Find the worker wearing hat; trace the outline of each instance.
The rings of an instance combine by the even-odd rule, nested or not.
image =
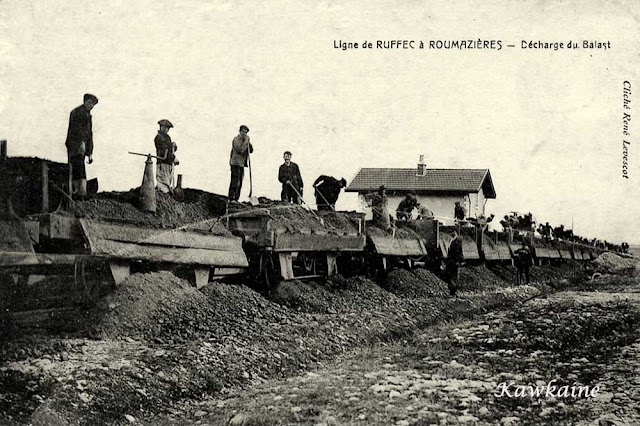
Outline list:
[[[65,144],[67,149],[68,158],[68,162],[71,168],[72,182],[72,193],[74,197],[82,197],[86,195],[86,180],[85,157],[90,165],[93,161],[92,155],[93,151],[92,118],[90,112],[98,102],[98,97],[88,93],[83,96],[83,104],[72,110],[70,114],[68,130],[67,136]]]
[[[230,201],[238,201],[241,191],[244,174],[244,168],[248,166],[249,158],[249,154],[253,152],[253,147],[248,136],[249,128],[245,125],[241,125],[239,129],[239,134],[232,140],[232,149],[230,155],[230,162],[231,176],[228,197]]]
[[[156,176],[156,189],[164,193],[170,193],[173,189],[173,184],[174,166],[179,164],[175,156],[175,151],[177,151],[177,145],[171,139],[168,133],[173,126],[169,120],[163,119],[158,122],[160,127],[154,141],[155,143],[157,159]]]

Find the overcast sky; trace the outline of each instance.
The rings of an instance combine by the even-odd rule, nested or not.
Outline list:
[[[640,153],[639,6],[637,1],[595,2],[494,2],[492,7],[484,1],[321,2],[265,1],[114,1],[107,3],[70,0],[42,2],[4,0],[0,4],[0,138],[9,139],[9,155],[37,156],[66,162],[65,141],[69,111],[81,103],[84,92],[94,93],[101,100],[93,111],[95,163],[87,168],[89,177],[99,176],[101,190],[125,190],[140,185],[145,159],[128,155],[127,151],[152,152],[158,119],[171,119],[184,185],[227,195],[229,179],[228,151],[240,124],[248,124],[254,149],[253,162],[254,193],[279,198],[277,171],[284,150],[293,150],[293,161],[298,162],[308,188],[320,173],[351,179],[360,167],[414,167],[421,153],[431,168],[490,168],[498,199],[488,201],[487,212],[501,216],[510,211],[532,212],[539,221],[570,225],[573,218],[576,234],[640,243]],[[465,40],[476,39],[502,40],[503,50],[334,50],[334,40],[352,42],[383,40]],[[521,50],[521,40],[578,41],[586,40],[611,41],[611,50]],[[623,81],[632,83],[629,179],[622,179]],[[355,208],[355,197],[343,195],[338,207]],[[247,175],[242,196],[249,194]]]

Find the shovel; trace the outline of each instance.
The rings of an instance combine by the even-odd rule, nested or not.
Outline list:
[[[249,152],[247,150],[247,160],[249,169],[250,185],[249,201],[252,206],[256,206],[260,204],[257,198],[252,195],[252,171]]]
[[[295,187],[290,181],[289,184],[296,194],[300,200],[307,208],[320,222],[324,227],[324,221],[304,200],[301,195]]]
[[[87,181],[87,195],[96,195],[99,189],[98,178],[94,178]]]

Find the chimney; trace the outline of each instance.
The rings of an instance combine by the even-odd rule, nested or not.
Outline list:
[[[425,176],[427,168],[425,163],[424,162],[424,155],[420,155],[419,160],[419,162],[417,166],[417,176]]]
[[[4,140],[0,140],[0,160],[3,160],[7,158],[7,141],[3,139]]]

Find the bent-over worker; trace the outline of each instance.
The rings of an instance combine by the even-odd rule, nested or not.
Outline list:
[[[292,153],[289,151],[285,151],[283,157],[285,161],[279,168],[278,179],[282,184],[281,201],[292,202],[296,204],[301,204],[301,197],[303,193],[303,182],[298,165],[291,161]]]
[[[324,175],[320,175],[313,184],[314,189],[314,193],[318,210],[335,210],[335,205],[340,194],[342,188],[346,187],[347,183],[345,179],[338,180],[332,177]]]
[[[67,149],[68,158],[68,162],[71,167],[72,181],[72,195],[75,197],[82,197],[86,195],[86,187],[87,183],[86,179],[85,156],[89,165],[93,162],[93,148],[92,117],[90,112],[98,102],[98,97],[88,93],[83,96],[83,104],[77,107],[71,111],[69,119],[68,131],[65,144]]]
[[[420,203],[419,202],[416,206],[418,210],[417,220],[431,220],[435,217],[434,216],[433,212],[426,206]]]
[[[241,125],[239,129],[239,135],[234,138],[232,144],[232,149],[230,155],[230,162],[231,176],[228,197],[230,201],[237,201],[240,196],[244,174],[244,168],[248,166],[248,162],[249,154],[253,152],[253,147],[248,136],[249,128],[245,125]]]
[[[406,194],[405,198],[399,204],[396,210],[396,218],[399,220],[407,220],[411,219],[413,210],[417,205],[417,199],[415,193],[411,192]]]
[[[174,166],[179,164],[175,156],[175,151],[177,151],[177,147],[176,143],[172,142],[171,138],[168,133],[173,126],[169,120],[163,119],[158,122],[160,128],[154,140],[156,151],[157,160],[156,171],[156,189],[164,193],[170,193],[173,189],[173,184]]]

